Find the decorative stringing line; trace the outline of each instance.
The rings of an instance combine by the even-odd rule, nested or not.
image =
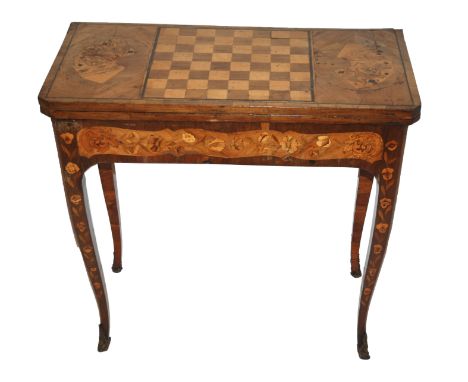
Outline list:
[[[310,77],[311,97],[311,101],[315,101],[314,93],[315,95],[315,74],[312,70],[314,63],[313,42],[313,40],[312,35],[313,31],[308,31],[309,54],[310,70]]]
[[[145,73],[145,75],[143,85],[141,88],[140,95],[141,99],[144,95],[146,90],[148,78],[149,78],[152,63],[154,59],[154,55],[156,50],[156,46],[159,38],[161,28],[159,26],[156,31],[154,40],[152,46],[147,68],[148,68]]]
[[[281,101],[312,101],[311,90],[311,72],[310,49],[308,31],[207,28],[183,28],[161,28],[155,50],[151,69],[144,95],[145,97],[175,99],[254,100]]]

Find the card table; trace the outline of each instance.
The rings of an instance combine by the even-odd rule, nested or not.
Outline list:
[[[98,23],[72,23],[39,95],[40,108],[52,121],[71,223],[97,303],[100,317],[98,351],[106,351],[110,343],[110,324],[107,292],[90,217],[85,184],[85,172],[93,165],[98,165],[114,242],[113,272],[122,271],[121,232],[114,163],[195,163],[298,166],[333,166],[358,168],[358,183],[351,244],[351,275],[361,277],[359,251],[362,231],[373,181],[377,184],[375,212],[360,297],[357,330],[357,351],[362,359],[369,359],[366,328],[369,306],[385,255],[393,220],[400,177],[407,127],[419,119],[421,103],[402,31],[391,29],[304,29],[99,23]]]

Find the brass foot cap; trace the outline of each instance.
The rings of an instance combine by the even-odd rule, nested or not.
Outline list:
[[[120,273],[122,270],[123,269],[122,266],[112,266],[112,271],[115,273]]]
[[[351,272],[351,275],[355,278],[359,278],[363,275],[362,274],[360,269],[356,270],[352,270]]]
[[[100,338],[98,346],[98,352],[104,352],[108,350],[111,340],[111,338],[109,337],[107,338]]]
[[[102,325],[99,325],[99,335],[98,352],[103,352],[108,350],[111,341],[111,337],[109,335],[109,329],[105,330]]]
[[[367,350],[363,351],[359,351],[358,349],[358,352],[360,359],[367,360],[371,359],[370,358],[370,355],[368,351]]]
[[[370,359],[370,356],[368,350],[368,346],[367,335],[365,332],[360,336],[360,340],[358,340],[357,350],[359,355],[360,359],[366,360]]]

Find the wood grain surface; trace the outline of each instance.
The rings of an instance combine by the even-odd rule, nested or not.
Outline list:
[[[152,46],[158,28],[154,26],[115,24],[80,24],[75,29],[66,54],[57,72],[56,77],[47,93],[47,97],[54,98],[79,98],[102,99],[106,98],[121,99],[135,99],[139,97],[145,80],[147,64],[152,51]]]
[[[314,45],[314,60],[316,96],[316,101],[320,103],[336,103],[360,105],[378,104],[385,105],[413,105],[395,32],[391,30],[323,30],[311,32]]]
[[[420,102],[415,80],[401,31],[390,29],[358,30],[218,27],[133,24],[73,23],[39,96],[41,110],[51,117],[65,119],[149,119],[158,118],[157,114],[170,113],[170,118],[182,118],[182,114],[197,114],[200,120],[222,119],[234,114],[243,115],[246,120],[256,119],[313,122],[326,116],[330,123],[356,122],[355,115],[359,115],[360,123],[381,123],[390,122],[408,125],[419,119]]]

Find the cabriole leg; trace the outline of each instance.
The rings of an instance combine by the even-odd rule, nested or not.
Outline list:
[[[70,122],[56,122],[54,125],[62,173],[63,183],[71,221],[77,244],[81,252],[84,263],[93,292],[96,299],[100,317],[98,351],[102,352],[108,349],[111,339],[109,335],[110,329],[110,322],[108,302],[106,287],[99,256],[96,245],[87,196],[84,172],[90,166],[77,154],[76,139],[76,126]]]
[[[114,258],[112,268],[113,272],[117,273],[122,270],[122,254],[121,231],[119,208],[116,178],[115,167],[113,163],[100,163],[98,166],[106,205],[107,209],[112,233],[114,248]]]
[[[351,249],[351,275],[356,278],[361,277],[360,260],[360,256],[359,252],[361,241],[362,232],[364,224],[373,182],[373,176],[374,175],[360,168],[358,176],[358,184],[357,188],[355,208],[353,225]]]
[[[368,251],[367,259],[362,283],[358,319],[357,338],[358,342],[357,347],[360,359],[370,359],[368,348],[366,326],[369,307],[384,259],[391,230],[397,197],[406,131],[406,128],[393,127],[388,133],[385,142],[385,149],[382,163],[376,169],[375,175],[377,182],[377,194],[376,207],[372,231],[371,242]]]

